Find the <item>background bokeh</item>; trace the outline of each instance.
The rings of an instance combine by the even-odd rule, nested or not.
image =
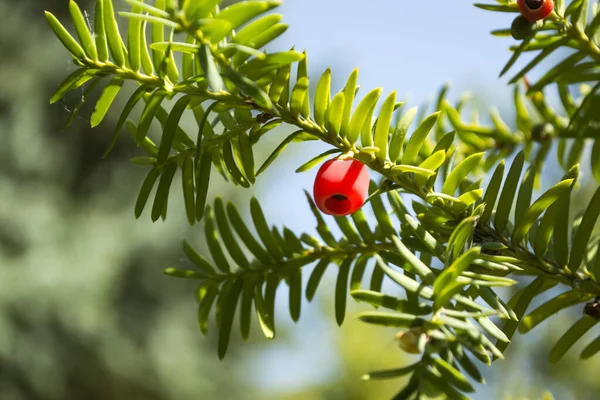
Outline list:
[[[402,380],[372,383],[359,380],[360,375],[371,370],[400,366],[410,362],[393,341],[394,332],[359,324],[351,314],[361,308],[352,301],[346,323],[339,329],[332,316],[332,276],[328,276],[315,301],[304,305],[300,322],[294,325],[287,315],[285,288],[279,291],[278,338],[268,343],[254,326],[250,340],[243,344],[236,333],[225,361],[217,361],[215,330],[203,338],[196,327],[193,283],[163,277],[162,268],[183,264],[180,242],[184,237],[202,249],[202,228],[186,224],[179,193],[173,191],[167,221],[151,223],[148,214],[135,221],[132,206],[146,170],[130,165],[128,159],[140,153],[125,134],[109,158],[100,160],[126,97],[122,94],[100,128],[90,130],[88,106],[67,130],[60,129],[82,92],[73,94],[58,106],[47,103],[52,90],[75,67],[48,27],[42,10],[50,10],[68,25],[67,0],[0,0],[0,227],[0,399],[8,400],[265,399],[388,399],[404,384]],[[509,25],[510,18],[477,10],[468,2],[431,2],[387,0],[368,2],[353,0],[287,0],[280,9],[291,28],[273,47],[307,49],[313,77],[330,65],[338,89],[355,66],[361,67],[360,84],[364,89],[383,85],[385,90],[395,89],[415,106],[432,99],[442,83],[451,81],[454,99],[468,89],[482,105],[495,104],[510,117],[510,89],[496,76],[507,56],[508,41],[490,37],[489,30]],[[599,359],[579,363],[574,352],[555,367],[547,364],[548,349],[576,315],[562,313],[526,337],[517,337],[504,360],[484,370],[489,386],[480,388],[475,399],[540,397],[544,389],[552,389],[556,399],[600,399]],[[299,175],[292,171],[322,148],[320,144],[295,144],[250,190],[234,189],[214,176],[209,197],[220,196],[246,211],[249,196],[258,196],[271,223],[284,224],[296,231],[314,232],[314,224],[302,192],[311,187],[314,171]],[[274,132],[258,153],[263,159],[279,140]],[[559,179],[561,172],[551,168],[545,170],[544,182]],[[590,197],[585,183],[577,200],[583,206]],[[92,1],[77,1],[92,16]],[[125,3],[115,0],[116,8],[125,9]],[[191,117],[183,124],[193,130]]]

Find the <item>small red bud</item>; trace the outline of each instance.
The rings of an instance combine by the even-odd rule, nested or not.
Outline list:
[[[331,215],[342,216],[352,214],[361,208],[368,195],[368,190],[370,181],[367,167],[359,161],[354,159],[333,159],[325,162],[319,170],[316,176],[314,184],[314,198],[318,208],[324,213]]]
[[[544,19],[550,15],[554,8],[554,4],[553,0],[518,0],[517,3],[520,13],[527,19],[532,22],[538,21]]]

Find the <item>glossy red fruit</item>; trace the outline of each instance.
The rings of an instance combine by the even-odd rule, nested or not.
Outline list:
[[[342,216],[352,214],[361,208],[367,197],[370,180],[367,167],[359,161],[354,159],[333,159],[325,162],[319,170],[315,179],[314,188],[314,199],[319,209],[323,212],[330,215]]]
[[[544,19],[551,14],[554,8],[554,4],[553,0],[518,0],[517,3],[520,13],[527,19],[532,22],[538,21]]]

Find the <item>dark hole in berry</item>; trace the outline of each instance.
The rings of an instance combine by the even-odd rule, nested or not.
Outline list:
[[[539,9],[543,5],[545,0],[525,0],[525,5],[526,3],[527,7],[533,10]]]
[[[332,213],[338,215],[343,215],[347,214],[350,210],[352,204],[348,197],[344,195],[340,194],[335,194],[325,200],[325,207]]]

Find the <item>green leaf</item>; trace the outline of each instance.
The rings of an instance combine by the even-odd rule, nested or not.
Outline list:
[[[501,342],[510,342],[507,336],[503,333],[501,329],[496,326],[488,317],[478,317],[480,318],[475,318],[482,328],[491,336]],[[516,283],[516,281],[513,281],[512,284]]]
[[[430,250],[432,254],[439,258],[442,258],[445,252],[444,247],[414,218],[410,215],[402,203],[400,196],[397,192],[388,192],[388,198],[392,206],[401,222],[403,230],[408,230],[416,237]]]
[[[499,193],[502,182],[505,167],[503,159],[498,165],[495,170],[489,183],[487,188],[483,199],[483,203],[485,203],[485,208],[484,212],[481,217],[481,223],[485,224],[489,221]]]
[[[195,271],[191,270],[187,270],[172,268],[167,268],[162,271],[164,275],[176,278],[195,280],[205,280],[206,276]]]
[[[140,146],[148,155],[155,158],[158,153],[158,148],[154,142],[147,137],[146,137]],[[137,131],[137,126],[131,120],[127,120],[125,125],[127,130],[133,139]]]
[[[417,107],[413,107],[401,116],[395,129],[393,129],[392,134],[389,151],[390,159],[394,163],[401,159],[403,155],[403,150],[404,142],[408,132],[408,130],[414,119],[417,113]]]
[[[303,253],[305,249],[304,248],[301,241],[300,240],[291,230],[286,227],[284,227],[284,238],[289,247],[291,248],[293,253],[298,254]]]
[[[283,255],[281,250],[278,245],[268,225],[261,207],[258,201],[255,197],[252,197],[250,204],[252,219],[259,235],[262,241],[267,249],[274,257],[278,259],[282,259]]]
[[[308,95],[308,89],[309,81],[307,77],[300,77],[297,81],[292,91],[290,105],[290,109],[294,117],[300,116],[301,114],[305,117],[308,116],[303,114],[303,106],[306,99]]]
[[[313,200],[311,195],[305,189],[305,196],[310,206],[312,212],[314,216],[317,221],[317,231],[324,241],[328,245],[334,248],[338,246],[336,241],[324,220],[321,214]]]
[[[430,115],[423,120],[411,136],[406,145],[402,159],[402,164],[414,164],[424,143],[431,130],[439,118],[441,112],[437,112]],[[413,121],[409,121],[409,123]]]
[[[502,330],[510,341],[518,327],[521,321],[521,319],[524,315],[533,299],[540,291],[544,282],[544,277],[540,276],[533,281],[526,287],[522,291],[519,297],[513,297],[512,301],[516,298],[518,299],[513,307],[514,312],[517,318],[516,320],[512,320],[506,321],[502,329]],[[504,351],[509,343],[507,342],[498,342],[496,345],[500,351]],[[509,306],[512,304],[509,301]]]
[[[235,36],[232,40],[234,43],[245,44],[249,43],[252,38],[272,27],[278,23],[282,19],[282,15],[278,14],[269,14],[258,19],[246,25],[237,32]]]
[[[307,171],[322,163],[326,159],[332,155],[340,152],[340,149],[332,149],[322,153],[308,161],[298,168],[295,172],[298,173]]]
[[[382,307],[396,311],[416,315],[426,315],[431,313],[431,307],[423,303],[414,303],[407,300],[402,300],[392,296],[386,295],[376,291],[370,290],[351,290],[351,295],[355,300],[368,303],[376,307]]]
[[[272,258],[255,239],[253,234],[248,229],[238,211],[232,203],[227,203],[227,213],[233,227],[242,241],[251,253],[262,263],[268,265],[272,263]]]
[[[208,246],[211,255],[216,265],[221,271],[228,274],[231,270],[229,263],[220,245],[213,217],[213,210],[207,205],[205,225],[204,230],[206,242]]]
[[[561,38],[558,38],[543,48],[543,50],[535,57],[517,74],[508,82],[511,84],[515,83],[522,78],[536,66],[548,56],[557,49],[567,44],[570,38],[565,37]]]
[[[409,250],[399,238],[395,236],[391,236],[392,241],[397,249],[399,255],[412,267],[412,271],[419,275],[425,283],[433,283],[434,279],[434,275],[430,268],[426,265],[416,256]]]
[[[359,233],[363,239],[367,243],[373,243],[374,239],[373,234],[366,219],[366,217],[363,211],[359,209],[359,210],[352,214],[351,217]]]
[[[481,9],[490,11],[499,12],[504,12],[513,13],[518,12],[517,3],[512,3],[504,5],[495,5],[485,4],[475,3],[474,6]]]
[[[249,137],[245,132],[241,132],[237,138],[242,160],[242,164],[245,175],[251,183],[255,183],[255,175],[256,177],[254,162],[254,157],[251,143]]]
[[[140,191],[137,198],[135,206],[135,215],[136,219],[140,217],[144,209],[150,194],[160,174],[159,170],[157,168],[153,168],[148,174],[143,183]]]
[[[573,239],[568,268],[574,273],[578,271],[586,253],[587,253],[586,249],[600,213],[600,187],[594,194],[582,218],[581,222]]]
[[[77,70],[72,73],[63,81],[59,85],[56,89],[51,96],[50,100],[50,104],[53,104],[59,101],[65,96],[67,92],[78,88],[88,81],[94,77],[94,72],[83,68]]]
[[[573,14],[572,18],[572,22],[577,25],[579,31],[584,32],[586,28],[588,20],[589,0],[582,0],[581,5]]]
[[[372,112],[378,100],[381,93],[381,88],[377,88],[368,93],[361,101],[357,107],[351,119],[347,138],[350,143],[353,144],[357,141],[363,127],[372,114]]]
[[[349,255],[342,263],[339,268],[335,290],[335,315],[338,326],[341,326],[344,322],[346,311],[347,296],[350,271],[354,257]]]
[[[193,263],[195,267],[196,267],[201,271],[209,276],[215,275],[214,269],[208,261],[193,249],[191,245],[185,240],[182,243],[182,247],[185,254],[189,261]]]
[[[376,265],[375,265],[372,273],[369,287],[371,291],[377,292],[377,293],[381,292],[383,283],[385,276],[383,270]]]
[[[147,22],[143,21],[140,28],[140,54],[141,64],[146,75],[152,75],[154,71],[153,62],[149,52],[147,43],[146,34],[146,28]]]
[[[195,74],[194,67],[195,54],[196,54],[198,49],[198,45],[197,45],[194,37],[190,35],[186,35],[186,44],[193,46],[195,50],[193,54],[188,52],[184,52],[182,56],[182,78],[185,80],[193,78]]]
[[[128,27],[128,48],[129,64],[132,70],[137,72],[140,68],[141,62],[141,48],[142,44],[141,37],[142,21],[138,19],[133,19],[133,18],[129,20]],[[143,10],[137,5],[133,5],[132,12],[139,13]]]
[[[225,76],[230,80],[242,91],[254,101],[258,106],[268,110],[274,115],[278,115],[278,110],[273,105],[269,97],[258,85],[231,68],[225,68]]]
[[[579,62],[585,58],[585,54],[583,53],[576,52],[562,61],[556,65],[542,76],[537,82],[528,89],[527,94],[531,95],[532,94],[541,91],[544,87],[553,82],[559,77],[575,66]]]
[[[179,81],[179,73],[173,54],[172,48],[168,47],[166,51],[163,59],[161,63],[161,68],[166,68],[166,72],[168,77],[170,81],[175,83]],[[169,39],[171,43],[173,41],[175,30],[178,28],[172,28]]]
[[[198,164],[198,168],[195,172],[196,178],[196,201],[195,212],[197,221],[201,220],[204,212],[209,186],[212,163],[212,153],[206,150],[201,153]]]
[[[475,390],[466,377],[450,364],[440,358],[435,357],[433,361],[437,370],[446,381],[451,383],[458,388],[463,391],[470,392],[474,392]]]
[[[326,112],[329,107],[331,99],[330,98],[331,72],[330,68],[327,68],[325,72],[322,75],[317,85],[314,98],[314,118],[316,124],[324,128],[325,122],[325,116]]]
[[[446,262],[450,262],[458,257],[464,250],[465,246],[467,246],[471,239],[478,221],[476,217],[469,217],[462,220],[452,233],[448,241],[448,248],[447,253],[449,257],[447,257]]]
[[[515,226],[511,240],[517,244],[521,242],[531,227],[540,215],[557,200],[562,193],[570,188],[573,181],[573,179],[568,179],[562,181],[555,185],[546,192],[531,205],[520,220],[515,221]]]
[[[474,364],[464,351],[462,346],[458,345],[453,351],[453,355],[465,372],[466,372],[479,383],[485,384],[485,381],[477,367]]]
[[[122,45],[122,40],[119,31],[113,7],[112,0],[98,0],[103,2],[103,16],[107,39],[109,48],[115,63],[119,66],[125,66],[125,58]]]
[[[198,325],[201,332],[205,336],[208,332],[208,319],[210,311],[219,292],[219,289],[217,285],[213,284],[214,285],[209,286],[199,305],[197,315]]]
[[[188,1],[184,4],[183,9],[190,20],[193,21],[202,18],[208,17],[210,13],[214,11],[217,6],[220,2],[220,0],[208,0],[206,1]]]
[[[275,319],[275,307],[276,293],[281,279],[278,274],[272,273],[267,276],[267,281],[265,289],[265,295],[264,300],[265,306],[269,312],[270,318],[274,329]]]
[[[269,96],[273,102],[275,102],[283,106],[287,105],[289,98],[289,82],[291,70],[291,65],[283,67],[279,70],[272,83],[269,89]]]
[[[159,149],[158,158],[158,162],[162,163],[166,161],[173,145],[173,140],[181,118],[185,110],[191,99],[191,96],[183,96],[178,100],[169,114],[167,121],[164,127]]]
[[[109,84],[105,87],[96,104],[93,112],[91,118],[91,126],[92,128],[100,124],[107,112],[120,90],[124,82],[122,78],[117,76],[118,77],[113,78]]]
[[[217,92],[222,91],[224,84],[209,47],[206,44],[202,44],[199,48],[199,56],[200,64],[209,85],[212,91]]]
[[[428,169],[428,170],[437,171],[444,163],[446,159],[446,154],[445,150],[439,150],[434,152],[419,165],[419,168]]]
[[[236,162],[233,152],[232,141],[226,141],[221,146],[223,158],[222,159],[228,171],[234,182],[241,186],[245,188],[250,188],[250,183],[247,179],[242,173]]]
[[[118,12],[119,16],[132,19],[138,19],[144,21],[150,22],[153,28],[156,27],[162,29],[164,34],[164,27],[166,27],[177,30],[181,29],[178,23],[166,18],[157,17],[152,15],[136,13],[128,12]],[[164,40],[164,36],[153,36],[153,42],[161,42]],[[153,34],[158,31],[153,29],[153,30]],[[161,0],[157,0],[157,5],[159,1],[165,3]],[[159,62],[161,60],[156,60]]]
[[[338,92],[333,98],[330,106],[327,110],[325,116],[325,126],[330,136],[334,137],[338,136],[341,126],[345,101],[344,94],[343,92]]]
[[[283,24],[275,24],[271,26],[256,34],[252,37],[249,37],[247,41],[243,42],[240,38],[242,31],[236,37],[236,42],[257,49],[261,48],[272,41],[278,37],[286,31],[289,25]],[[234,65],[239,65],[245,61],[249,55],[241,53],[237,53],[233,58]]]
[[[106,38],[106,32],[104,20],[103,4],[103,0],[97,0],[95,10],[94,31],[94,35],[96,47],[98,55],[98,60],[103,62],[108,60],[108,50]]]
[[[340,229],[344,235],[348,240],[351,244],[358,245],[362,244],[362,241],[356,230],[354,228],[347,217],[343,216],[335,216],[334,218]]]
[[[588,345],[582,352],[580,356],[581,359],[589,359],[600,351],[600,336],[597,338]]]
[[[255,279],[245,279],[242,291],[242,295],[240,305],[240,332],[243,340],[245,341],[249,338],[251,327],[251,321],[252,307],[255,291]]]
[[[463,286],[460,282],[457,281],[458,277],[464,273],[478,257],[481,250],[478,246],[467,251],[458,258],[436,278],[433,284],[433,289],[435,297],[435,302],[434,302],[436,309],[443,307],[450,301],[459,288]]]
[[[404,288],[407,292],[414,293],[426,299],[431,299],[433,296],[433,290],[430,288],[420,284],[420,283],[413,279],[395,270],[387,265],[379,255],[374,255],[377,263],[387,276]]]
[[[75,107],[71,111],[69,116],[63,125],[62,130],[66,129],[72,122],[78,116],[79,112],[90,96],[96,88],[101,82],[101,78],[97,78],[90,83],[83,92],[79,101]]]
[[[518,186],[518,182],[520,177],[524,162],[524,154],[522,150],[517,155],[513,161],[500,195],[496,212],[494,224],[498,232],[502,233],[505,229],[507,225],[515,194]]]
[[[135,137],[136,144],[140,145],[140,144],[146,137],[151,123],[160,105],[166,96],[166,92],[159,89],[153,92],[144,109],[140,118]]]
[[[467,177],[469,173],[473,170],[478,166],[480,161],[485,153],[482,152],[473,154],[466,158],[453,169],[448,176],[445,181],[442,188],[442,192],[446,194],[453,195],[463,179]]]
[[[550,353],[550,362],[555,363],[559,361],[574,344],[599,321],[588,316],[584,316],[576,322],[559,340],[552,349]]]
[[[400,313],[390,313],[384,312],[370,311],[366,312],[359,313],[357,317],[362,321],[367,323],[374,324],[382,326],[395,327],[401,327],[405,328],[413,326],[420,320],[415,316],[410,314]]]
[[[425,179],[435,175],[435,171],[429,169],[418,167],[410,165],[397,165],[391,168],[392,173],[414,173],[416,178],[418,176]]]
[[[547,252],[552,234],[555,229],[555,224],[558,214],[565,211],[562,206],[561,198],[551,205],[545,212],[535,234],[535,240],[533,245],[535,254],[539,257],[543,257]],[[568,193],[564,193],[562,196],[569,195]]]
[[[184,157],[181,168],[182,170],[182,185],[183,195],[186,213],[187,218],[190,225],[193,225],[196,219],[195,214],[194,183],[194,166],[192,157]]]
[[[416,363],[405,367],[396,369],[379,371],[371,372],[362,376],[361,379],[366,380],[379,380],[396,378],[401,377],[410,373],[414,371],[421,363]]]
[[[217,196],[214,203],[214,209],[217,225],[222,238],[222,240],[232,258],[239,267],[244,268],[249,268],[250,264],[235,238],[234,237],[227,219],[224,203],[221,198]]]
[[[264,335],[267,339],[271,339],[275,337],[275,333],[274,322],[273,316],[269,309],[265,303],[262,293],[261,285],[255,285],[255,307],[259,324]]]
[[[448,399],[459,400],[468,400],[469,398],[461,393],[452,386],[444,379],[435,374],[429,370],[426,370],[424,379],[432,385]]]
[[[373,195],[371,198],[371,204],[372,208],[380,228],[383,235],[388,236],[395,235],[396,231],[390,218],[389,214],[384,205],[380,196],[378,195]],[[376,186],[373,184],[371,189],[376,191]]]
[[[388,159],[388,141],[392,116],[394,111],[394,106],[396,103],[396,93],[394,90],[386,99],[383,104],[380,111],[377,124],[374,135],[374,145],[380,149],[376,153],[377,158],[382,164]]]
[[[46,18],[55,34],[69,52],[77,59],[84,59],[85,55],[84,51],[79,44],[68,32],[55,16],[49,12],[45,11]]]
[[[164,210],[167,206],[170,188],[174,176],[177,170],[177,162],[171,162],[165,166],[160,178],[160,180],[156,192],[151,214],[151,218],[153,222],[159,219]]]
[[[350,125],[351,119],[352,107],[357,87],[358,72],[358,68],[355,68],[350,75],[348,79],[344,88],[344,108],[340,130],[340,136],[344,137],[348,136]]]
[[[534,165],[532,166],[525,171],[522,179],[517,197],[514,220],[519,222],[524,217],[527,210],[530,207],[535,179],[537,172]]]
[[[89,58],[93,60],[97,60],[98,56],[95,44],[89,31],[83,15],[78,5],[75,1],[71,0],[69,2],[69,9],[71,17],[81,44],[86,53]]]
[[[522,324],[520,325],[519,330],[522,333],[526,333],[551,316],[561,310],[584,301],[586,301],[586,297],[580,292],[576,290],[570,290],[555,297],[538,307],[522,320]]]
[[[302,297],[302,269],[297,269],[290,275],[289,288],[289,303],[290,315],[293,321],[296,322],[298,321],[300,317]]]
[[[367,254],[361,254],[356,261],[351,275],[350,282],[350,288],[351,292],[354,291],[358,291],[362,285],[362,281],[367,264],[371,256]]]
[[[257,16],[280,5],[282,1],[274,0],[268,1],[255,1],[238,3],[230,5],[217,14],[216,18],[230,21],[232,29],[236,29],[243,24],[251,20]]]
[[[219,359],[223,359],[227,350],[229,342],[233,320],[239,297],[243,286],[243,282],[241,279],[237,279],[233,285],[227,296],[226,300],[223,301],[223,308],[219,327],[218,350]]]
[[[297,137],[305,131],[299,130],[286,137],[278,146],[269,156],[261,166],[256,173],[257,176],[266,170],[272,163],[283,151],[287,146],[290,143]]]
[[[310,302],[312,301],[316,293],[319,284],[327,268],[330,263],[330,259],[321,259],[318,263],[313,270],[311,274],[305,290],[306,290],[305,295],[307,300]]]

